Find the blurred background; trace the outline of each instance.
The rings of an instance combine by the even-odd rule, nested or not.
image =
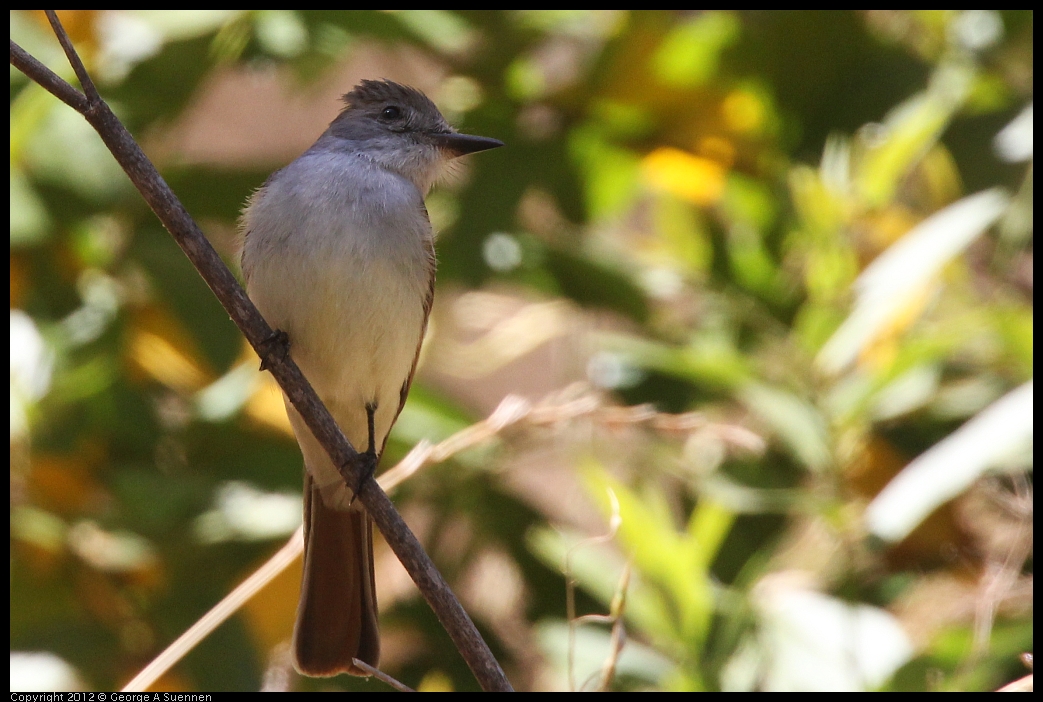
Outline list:
[[[100,90],[238,276],[235,219],[251,191],[309,146],[341,108],[339,98],[363,78],[387,78],[423,89],[461,131],[502,139],[508,146],[461,162],[427,201],[438,238],[438,290],[418,377],[382,463],[389,468],[420,440],[438,442],[485,417],[510,393],[547,407],[578,401],[594,409],[513,426],[409,477],[392,495],[519,690],[989,690],[1029,673],[1019,656],[1032,650],[1032,171],[1033,13],[1025,11],[723,12],[541,11],[67,11],[60,15]],[[120,686],[277,550],[300,523],[301,462],[275,383],[83,118],[11,68],[11,690],[111,690]],[[152,690],[386,689],[375,680],[299,678],[287,656],[301,572],[298,561],[156,683]],[[376,565],[386,672],[426,690],[476,690],[474,679],[393,555],[378,537]],[[72,83],[72,74],[42,13],[11,11],[11,38]]]

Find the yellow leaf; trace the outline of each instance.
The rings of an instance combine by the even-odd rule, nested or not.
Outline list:
[[[726,171],[719,163],[705,158],[698,157],[677,149],[665,147],[657,149],[645,157],[642,162],[642,173],[646,181],[651,187],[668,192],[680,198],[701,206],[713,205],[719,201],[724,190]]]

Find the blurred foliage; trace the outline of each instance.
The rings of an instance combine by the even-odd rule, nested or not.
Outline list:
[[[1017,654],[1032,649],[1031,560],[1032,198],[1032,13],[1028,11],[719,12],[601,11],[67,11],[61,15],[106,98],[145,144],[183,116],[217,72],[280,70],[289,91],[306,91],[358,56],[409,57],[437,75],[434,97],[461,131],[500,138],[509,146],[474,159],[463,182],[431,196],[439,236],[439,291],[492,288],[532,301],[567,298],[575,315],[612,319],[584,340],[588,379],[622,402],[692,412],[754,428],[768,440],[764,452],[734,451],[712,431],[677,439],[596,431],[560,459],[560,474],[621,525],[611,542],[585,542],[583,528],[548,516],[509,486],[511,462],[550,439],[538,430],[466,452],[409,480],[395,496],[406,515],[422,516],[424,540],[458,592],[484,572],[488,590],[520,592],[507,611],[478,606],[475,618],[518,689],[562,689],[571,655],[578,685],[612,661],[611,689],[991,689],[1022,674]],[[89,689],[116,689],[257,566],[299,522],[299,452],[286,431],[279,397],[259,376],[239,334],[84,121],[11,69],[11,650],[49,652],[70,663]],[[287,572],[159,682],[169,690],[259,689],[292,625],[298,574]],[[387,672],[422,689],[475,689],[475,683],[421,598],[382,595]],[[158,167],[232,262],[227,236],[247,195],[279,164],[187,164],[157,148]],[[388,465],[421,438],[437,441],[481,417],[421,376],[389,446]],[[11,13],[11,38],[67,78],[72,74],[40,14]],[[578,589],[577,612],[622,616],[629,638],[615,658],[606,625],[565,626],[565,562]],[[299,689],[377,689],[379,682],[293,680]],[[923,479],[913,490],[892,479],[913,461]]]

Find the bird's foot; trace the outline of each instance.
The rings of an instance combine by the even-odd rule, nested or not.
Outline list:
[[[262,354],[259,369],[261,371],[269,370],[273,360],[284,361],[289,353],[290,345],[290,341],[286,332],[281,330],[276,330],[266,339],[262,342],[261,347]]]

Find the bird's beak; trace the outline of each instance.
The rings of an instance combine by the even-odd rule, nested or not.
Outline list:
[[[491,138],[455,133],[447,133],[434,135],[435,144],[440,148],[450,152],[455,157],[482,151],[503,146],[504,142]]]

